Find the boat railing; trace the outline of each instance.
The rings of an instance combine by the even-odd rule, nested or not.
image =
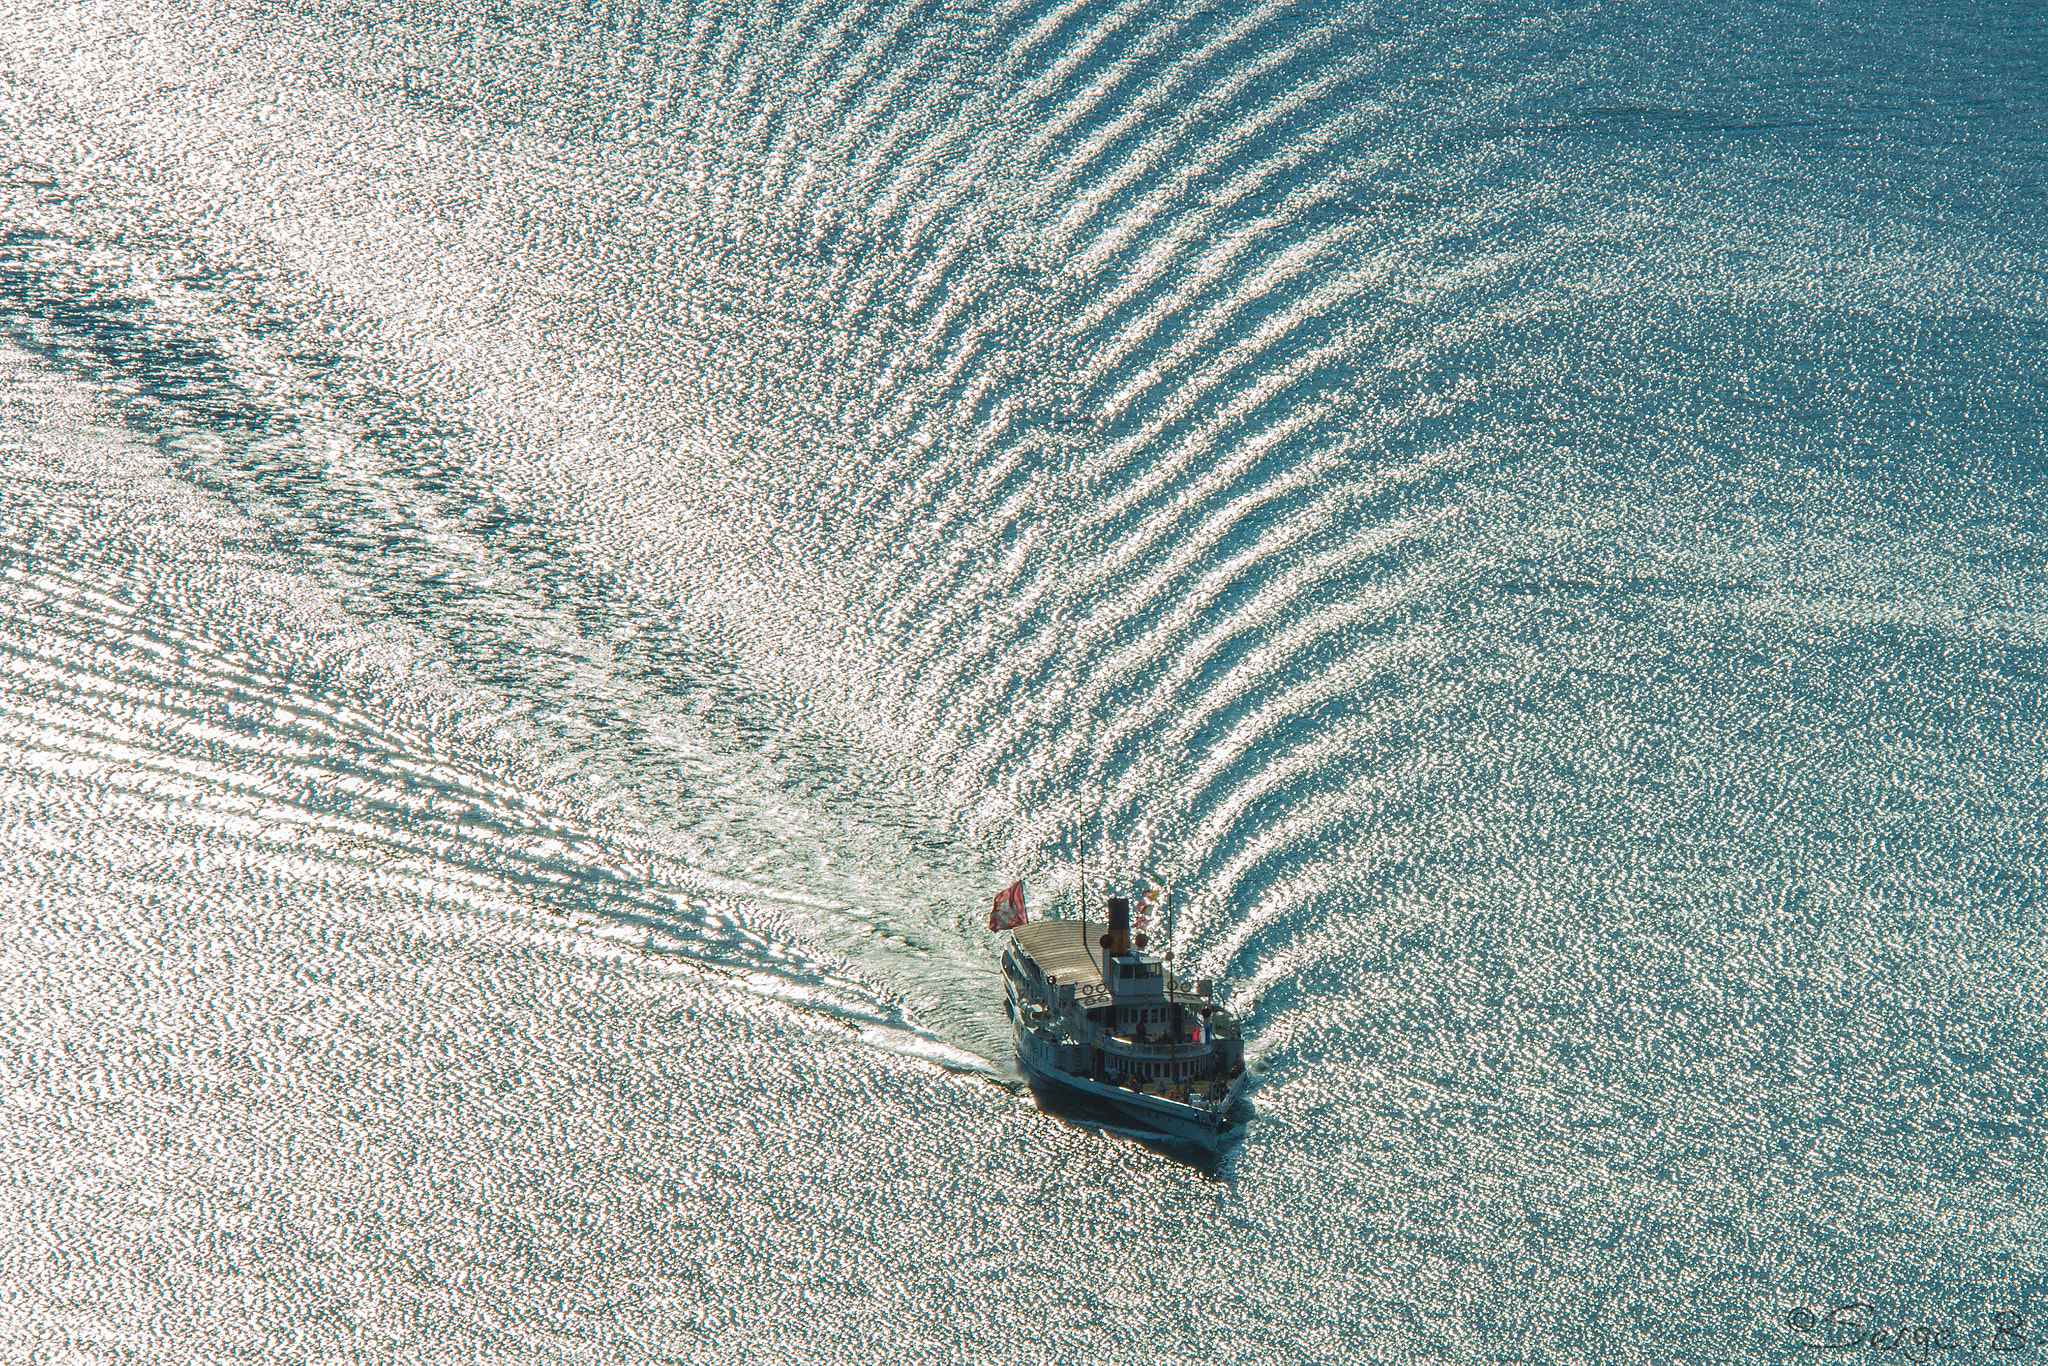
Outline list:
[[[1163,1083],[1147,1082],[1133,1090],[1133,1094],[1155,1101],[1161,1101],[1186,1107],[1196,1111],[1214,1114],[1228,1109],[1234,1101],[1235,1081],[1219,1080],[1212,1082],[1182,1083]]]
[[[1193,1049],[1200,1051],[1210,1049],[1223,1039],[1212,1033],[1207,1038],[1185,1035],[1170,1039],[1160,1032],[1150,1033],[1144,1038],[1119,1033],[1093,1022],[1078,1020],[1070,1016],[1062,1020],[1078,1040],[1146,1057]]]

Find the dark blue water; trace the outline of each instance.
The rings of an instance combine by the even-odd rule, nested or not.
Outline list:
[[[0,1341],[21,1361],[1131,1362],[2029,1360],[2048,1351],[2041,1062],[2048,1039],[2048,380],[2048,34],[2039,8],[1013,4],[306,4],[10,10],[0,200]],[[1178,962],[1229,983],[1254,1037],[1256,1119],[1214,1163],[1039,1110],[1008,1058],[986,897],[1021,875],[1038,915],[1076,887],[1080,836],[1098,889],[1163,878]]]

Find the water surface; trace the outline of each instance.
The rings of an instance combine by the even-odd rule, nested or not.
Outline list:
[[[149,4],[9,10],[0,223],[0,1105],[0,1324],[22,1360],[1129,1361],[1786,1361],[1909,1348],[1920,1327],[1975,1355],[2048,1333],[2041,1149],[2048,606],[2042,22],[2032,9],[1100,4]],[[1080,839],[1099,887],[1166,879],[1179,964],[1230,983],[1255,1035],[1257,1120],[1218,1163],[1196,1163],[1038,1109],[1007,1057],[986,896],[1023,875],[1037,914],[1075,886]]]

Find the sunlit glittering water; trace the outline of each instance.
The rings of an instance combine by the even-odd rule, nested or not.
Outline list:
[[[7,11],[0,332],[0,1340],[8,1360],[1631,1361],[1804,1359],[1801,1313],[1859,1299],[1868,1323],[1944,1330],[1963,1354],[2048,1333],[2042,1167],[2048,767],[2048,278],[2041,15],[2035,10],[1092,5],[140,4]],[[1039,1112],[1005,1057],[985,895],[1021,872],[1044,907],[1080,821],[1104,875],[1172,880],[1181,960],[1245,999],[1263,1070],[1246,1139],[1210,1168]]]

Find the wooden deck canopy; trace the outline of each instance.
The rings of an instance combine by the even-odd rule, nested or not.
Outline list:
[[[1042,973],[1055,976],[1063,983],[1100,982],[1105,979],[1099,938],[1108,931],[1103,922],[1053,919],[1027,923],[1011,932],[1018,949],[1032,960]]]

